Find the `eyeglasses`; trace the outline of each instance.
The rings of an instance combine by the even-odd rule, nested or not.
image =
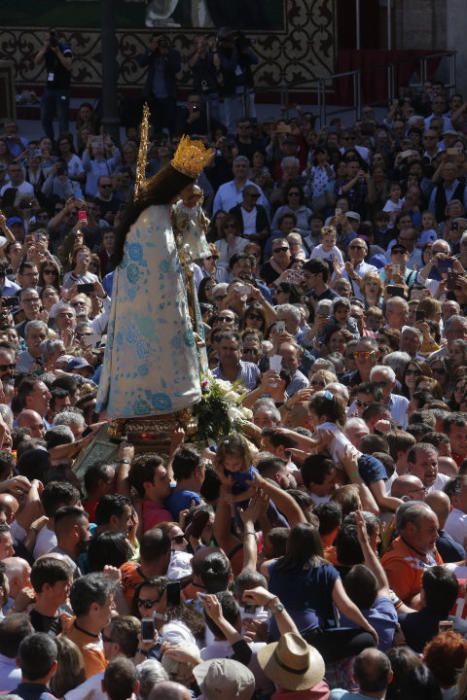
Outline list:
[[[235,319],[232,317],[224,317],[220,316],[216,319],[224,323],[233,323]]]
[[[155,605],[156,603],[160,602],[160,597],[156,599],[143,599],[137,598],[136,603],[137,607],[142,607],[145,609],[149,609]]]
[[[284,246],[273,249],[273,253],[289,251],[289,247],[287,246]]]
[[[364,360],[368,359],[374,355],[376,353],[373,351],[354,351],[353,356],[356,359],[364,359]]]
[[[311,380],[310,384],[312,385],[310,386],[316,386],[324,388],[326,383],[321,380]]]
[[[30,303],[39,302],[39,297],[35,297],[33,298],[24,298],[22,299],[23,303]]]
[[[105,188],[111,188],[112,186],[112,184],[105,184],[101,183],[100,187]]]
[[[350,249],[359,250],[357,249],[365,250],[365,248],[364,246],[356,245],[350,245]]]
[[[16,363],[14,364],[10,364],[0,365],[0,371],[14,370],[16,367]]]
[[[243,354],[247,354],[256,355],[256,357],[259,353],[258,349],[256,348],[244,348],[243,350]]]
[[[406,376],[410,375],[417,376],[421,376],[422,372],[418,370],[414,369],[407,369],[406,372]]]

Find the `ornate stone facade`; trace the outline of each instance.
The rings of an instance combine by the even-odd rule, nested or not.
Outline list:
[[[333,73],[336,53],[335,0],[284,0],[284,21],[281,29],[266,32],[247,32],[260,59],[255,71],[257,85],[260,89],[285,87],[306,90],[312,81]],[[43,66],[35,66],[32,58],[43,44],[44,28],[6,27],[0,32],[0,59],[12,60],[16,67],[16,84],[20,87],[42,85],[45,77]],[[100,35],[99,29],[75,29],[64,26],[63,30],[71,42],[75,57],[73,65],[73,86],[100,87],[102,83],[102,61]],[[121,89],[138,89],[142,86],[144,73],[135,60],[137,55],[143,52],[153,31],[149,29],[133,30],[117,31],[118,45],[118,60],[120,68],[119,85]],[[188,87],[190,83],[190,74],[187,62],[192,52],[194,38],[197,34],[210,35],[211,30],[172,28],[163,31],[180,51],[183,58],[180,86]]]

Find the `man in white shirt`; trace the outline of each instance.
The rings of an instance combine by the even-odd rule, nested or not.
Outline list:
[[[377,268],[364,260],[368,253],[368,246],[365,240],[361,238],[354,238],[348,246],[348,252],[349,260],[345,265],[345,270],[342,276],[349,280],[350,284],[352,285],[353,295],[363,301],[364,295],[360,288],[359,283],[362,278],[369,272],[377,272]]]
[[[449,480],[449,476],[444,474],[440,474],[438,470],[438,451],[434,446],[428,443],[419,442],[409,452],[407,458],[410,473],[420,478],[428,492],[435,491],[441,491]]]
[[[445,531],[460,544],[464,547],[464,542],[467,535],[467,479],[465,475],[456,476],[454,492],[451,497],[451,501],[453,508],[449,514],[445,524]]]
[[[13,188],[17,190],[17,193],[33,196],[34,194],[34,188],[30,183],[26,181],[23,167],[17,163],[11,163],[8,167],[8,172],[9,182],[2,187],[0,191],[0,195],[2,198],[7,189]]]
[[[383,395],[382,402],[386,404],[391,413],[393,420],[402,427],[406,429],[408,422],[407,410],[409,403],[408,398],[392,393],[396,385],[396,376],[394,370],[390,367],[383,365],[375,365],[370,372],[370,382],[374,383],[377,387],[381,389]]]
[[[218,210],[229,211],[242,201],[244,188],[248,185],[255,187],[260,194],[257,204],[258,203],[265,207],[269,212],[269,203],[260,187],[248,179],[249,159],[245,156],[238,156],[234,159],[232,168],[234,177],[231,181],[226,182],[219,187],[214,198],[213,207],[213,217]]]

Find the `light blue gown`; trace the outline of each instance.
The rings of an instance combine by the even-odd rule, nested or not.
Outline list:
[[[113,283],[112,302],[103,367],[97,399],[97,409],[104,412],[108,418],[127,418],[167,414],[190,407],[201,399],[198,356],[189,313],[184,280],[171,225],[169,206],[148,206],[131,227],[126,240],[123,260],[116,270]]]

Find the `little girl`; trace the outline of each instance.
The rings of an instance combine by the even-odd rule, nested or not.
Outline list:
[[[336,229],[332,226],[323,226],[321,230],[321,243],[312,250],[311,259],[318,258],[327,261],[333,268],[333,263],[337,263],[343,267],[344,263],[342,253],[336,245],[337,237]]]
[[[360,336],[356,319],[351,316],[351,304],[350,300],[344,297],[337,297],[332,303],[332,314],[329,319],[321,334],[322,338],[318,338],[321,342],[325,342],[336,329],[347,329],[352,333],[353,339],[358,340]]]
[[[221,482],[227,485],[230,485],[234,496],[242,494],[242,500],[246,500],[249,496],[246,492],[250,489],[250,485],[246,482],[252,482],[258,472],[252,465],[252,451],[246,439],[240,433],[231,433],[219,443],[216,454],[216,469]]]
[[[424,248],[425,245],[430,242],[434,243],[438,239],[438,235],[436,229],[437,224],[435,219],[432,213],[428,211],[424,211],[422,214],[421,229],[416,244],[417,248]]]
[[[373,456],[362,453],[354,447],[342,430],[346,420],[346,406],[344,400],[339,396],[335,396],[328,390],[315,393],[311,398],[309,404],[309,418],[314,430],[313,437],[307,437],[293,432],[294,439],[300,443],[299,447],[306,450],[329,451],[334,462],[338,468],[351,455],[357,460],[358,468],[358,475],[369,488],[381,509],[394,511],[401,505],[401,501],[386,495],[384,483],[388,477],[383,464]]]

